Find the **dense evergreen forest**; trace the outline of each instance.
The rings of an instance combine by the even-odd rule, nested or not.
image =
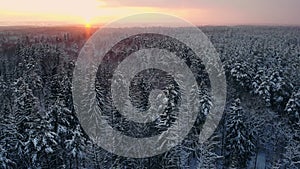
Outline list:
[[[209,140],[202,144],[198,142],[197,131],[201,122],[197,123],[184,141],[167,152],[153,157],[137,159],[118,156],[109,152],[92,142],[81,126],[74,112],[72,93],[72,79],[75,63],[80,50],[86,41],[96,29],[88,29],[76,27],[56,27],[50,28],[32,27],[0,27],[0,168],[102,168],[204,168],[261,168],[295,169],[300,168],[300,42],[300,27],[292,27],[236,26],[235,27],[223,27],[204,27],[200,28],[208,37],[218,52],[226,73],[227,85],[227,97],[225,109],[221,122]],[[209,97],[205,97],[201,109],[200,116],[205,116],[210,107]],[[83,95],[83,100],[89,99],[89,95]]]

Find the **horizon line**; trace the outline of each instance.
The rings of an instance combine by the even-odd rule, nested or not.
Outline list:
[[[278,27],[300,27],[300,24],[279,24],[273,23],[275,24],[269,23],[271,24],[265,23],[266,24],[258,23],[252,23],[254,24],[248,23],[250,24],[247,23],[243,24],[193,24],[197,27],[204,27],[211,26],[215,27],[222,26],[232,27],[243,26],[255,26]],[[85,24],[79,24],[67,23],[63,24],[57,23],[49,23],[37,24],[39,23],[33,24],[1,24],[0,22],[0,27],[34,27],[38,28],[49,27],[86,27]],[[89,27],[91,28],[97,28],[107,25],[104,23],[102,24],[94,24]],[[142,27],[152,27],[150,26],[139,26]],[[170,27],[177,27],[175,26],[171,26],[170,24]],[[159,26],[153,26],[156,27],[161,27]],[[168,27],[166,26],[160,26],[163,27]],[[135,27],[137,26],[133,26],[131,27]]]

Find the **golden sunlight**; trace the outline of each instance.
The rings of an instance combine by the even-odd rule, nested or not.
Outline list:
[[[8,1],[0,0],[0,25],[10,24],[11,22],[19,24],[29,24],[33,23],[40,24],[46,23],[61,24],[79,24],[87,28],[104,24],[108,23],[116,19],[120,18],[134,14],[148,12],[163,12],[171,14],[175,14],[180,15],[181,10],[159,9],[161,8],[148,7],[138,6],[140,7],[132,6],[114,6],[103,0],[85,0],[84,4],[81,0],[54,0],[50,1],[44,0],[29,0],[25,1],[13,0]]]
[[[85,18],[85,27],[87,28],[91,28],[91,21],[90,17],[86,17],[88,18]]]
[[[85,26],[87,28],[91,28],[91,24],[90,23],[86,23]]]

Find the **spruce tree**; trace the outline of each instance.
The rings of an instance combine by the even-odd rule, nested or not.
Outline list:
[[[225,155],[227,166],[234,168],[242,168],[246,166],[246,163],[254,148],[254,145],[251,134],[245,124],[243,116],[243,110],[240,104],[241,104],[240,99],[235,99],[230,108],[228,118],[226,122],[226,149],[227,153]]]

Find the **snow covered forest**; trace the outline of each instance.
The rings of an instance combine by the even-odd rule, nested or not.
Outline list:
[[[74,112],[74,107],[72,97],[72,79],[75,62],[81,48],[89,37],[96,30],[74,27],[55,27],[51,28],[31,27],[0,28],[0,168],[6,169],[15,168],[29,168],[33,169],[46,168],[118,168],[122,169],[133,168],[147,168],[151,169],[168,168],[221,168],[290,169],[300,168],[300,42],[300,27],[241,26],[229,27],[201,27],[218,52],[226,73],[227,85],[227,97],[225,109],[221,122],[209,140],[200,145],[197,137],[201,128],[201,120],[197,122],[183,142],[165,153],[153,157],[138,159],[122,157],[109,152],[92,142],[81,126]],[[209,96],[204,98],[199,117],[205,116],[210,107]],[[169,121],[177,120],[171,114],[163,117]],[[89,98],[88,94],[83,95],[83,101]],[[162,127],[168,127],[171,123]]]

